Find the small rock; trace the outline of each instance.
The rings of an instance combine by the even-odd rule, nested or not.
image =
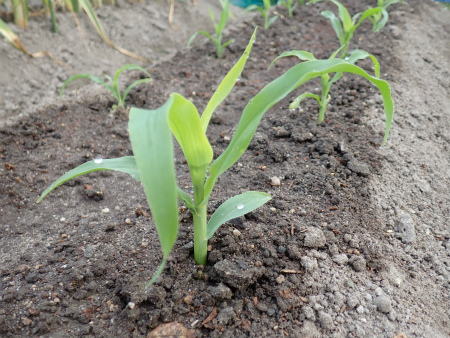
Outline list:
[[[348,260],[348,256],[345,254],[340,254],[333,256],[332,261],[339,265],[343,265],[347,264]]]
[[[261,302],[258,302],[256,306],[257,309],[262,312],[266,312],[268,311],[268,307],[265,303]]]
[[[313,248],[317,248],[325,246],[326,242],[326,239],[324,233],[320,229],[310,227],[306,233],[304,240],[304,246]]]
[[[230,286],[239,289],[244,289],[253,284],[264,274],[265,270],[263,267],[248,267],[243,263],[239,264],[225,259],[220,261],[213,266],[211,273],[211,278],[221,281]]]
[[[127,304],[130,309],[133,310],[134,309],[136,304],[134,302],[130,302]]]
[[[352,171],[358,174],[363,176],[367,176],[371,174],[371,172],[368,166],[365,164],[354,159],[347,163],[347,168]]]
[[[318,264],[316,259],[315,258],[311,258],[307,256],[305,256],[301,258],[301,264],[306,271],[310,272],[315,270],[318,268]]]
[[[363,314],[365,309],[364,308],[362,305],[359,305],[356,310],[358,314]]]
[[[101,210],[103,213],[109,213],[110,211],[110,209],[109,208],[105,208]]]
[[[375,298],[374,303],[377,307],[378,311],[379,311],[383,313],[389,313],[392,309],[391,302],[390,298],[386,295],[384,294]]]
[[[335,327],[334,326],[333,320],[330,314],[326,313],[327,312],[320,311],[319,313],[319,317],[318,319],[320,324],[323,329],[327,330],[331,330]]]
[[[83,254],[85,258],[90,258],[94,255],[96,248],[93,246],[89,246],[84,250],[84,254]]]
[[[359,301],[357,297],[355,296],[357,295],[350,295],[347,300],[347,307],[350,309],[352,309],[358,305]]]
[[[226,307],[220,311],[217,317],[217,320],[220,325],[224,326],[228,324],[233,324],[236,320],[237,316],[232,307]]]
[[[209,288],[209,292],[213,298],[214,298],[218,301],[222,301],[227,299],[231,299],[232,295],[232,290],[228,287],[222,283],[220,283],[215,287],[213,287]]]
[[[269,183],[273,186],[280,186],[281,183],[279,178],[275,176],[274,175],[271,179],[271,183]]]
[[[281,284],[285,282],[285,278],[284,275],[280,275],[276,278],[276,282],[279,284]]]
[[[414,243],[416,240],[415,224],[412,218],[409,213],[403,212],[402,212],[399,220],[398,225],[395,230],[397,234],[401,239],[403,243],[407,244],[410,243]]]
[[[354,256],[350,258],[349,263],[354,270],[358,272],[361,272],[365,270],[366,268],[366,260],[361,256]]]
[[[233,235],[237,237],[241,236],[241,232],[239,230],[235,229],[233,231]]]
[[[314,323],[311,321],[308,320],[304,321],[302,326],[301,327],[297,336],[299,337],[318,338],[322,337],[322,335],[316,327]]]
[[[32,320],[28,318],[24,317],[21,319],[23,325],[28,326],[32,324]]]

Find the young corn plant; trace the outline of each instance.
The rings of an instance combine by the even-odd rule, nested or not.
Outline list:
[[[352,18],[346,7],[336,0],[328,0],[338,7],[338,17],[332,12],[328,10],[320,12],[322,16],[330,20],[332,26],[340,42],[341,48],[341,59],[348,55],[347,49],[352,38],[357,28],[368,18],[372,23],[372,31],[377,32],[383,28],[387,24],[388,16],[387,7],[393,4],[401,2],[401,0],[378,0],[378,6],[374,8],[370,8],[361,13],[357,13]],[[308,3],[315,3],[325,1],[323,0],[313,0]]]
[[[71,82],[77,79],[83,78],[87,78],[96,83],[103,85],[114,97],[117,101],[117,107],[124,108],[125,101],[131,89],[132,89],[138,85],[145,83],[148,83],[152,81],[150,74],[146,70],[139,66],[131,64],[127,64],[118,69],[112,79],[110,76],[105,76],[107,81],[99,77],[94,76],[90,74],[77,74],[71,77],[65,81],[61,90],[61,96],[63,96],[64,91],[67,85]],[[124,91],[121,95],[119,84],[119,75],[125,70],[138,70],[146,74],[149,77],[132,82]]]
[[[247,148],[265,112],[295,89],[310,79],[326,73],[347,71],[359,73],[368,78],[381,88],[386,111],[386,138],[389,130],[393,112],[393,107],[389,86],[385,81],[373,78],[362,70],[343,60],[338,59],[313,61],[294,66],[281,76],[268,84],[248,103],[243,112],[235,132],[227,148],[217,159],[213,161],[213,151],[206,134],[212,114],[233,88],[243,69],[252,47],[256,30],[242,56],[221,82],[200,117],[196,108],[191,101],[178,94],[173,94],[164,105],[155,110],[131,108],[129,118],[129,133],[134,156],[106,160],[96,160],[87,162],[63,175],[41,194],[38,203],[50,192],[65,182],[81,175],[100,170],[114,170],[129,174],[136,180],[142,182],[157,230],[163,254],[162,263],[147,286],[151,285],[163,270],[168,256],[172,249],[178,233],[178,220],[177,197],[184,202],[193,215],[194,231],[194,256],[196,264],[205,265],[207,261],[207,243],[221,225],[229,220],[243,215],[259,207],[270,200],[270,196],[262,192],[249,191],[231,198],[218,207],[208,221],[207,216],[207,204],[218,178],[240,158]],[[193,190],[193,198],[177,186],[174,165],[173,136],[179,144],[183,152],[190,170]]]
[[[263,6],[256,5],[254,4],[249,6],[244,9],[247,11],[252,11],[256,10],[260,12],[263,17],[264,21],[264,29],[268,29],[278,18],[278,16],[276,16],[270,17],[270,14],[271,0],[263,0]]]
[[[299,95],[289,106],[290,109],[296,109],[304,99],[309,98],[315,99],[319,105],[318,123],[322,122],[324,119],[328,104],[331,98],[330,92],[331,86],[341,78],[344,72],[336,72],[331,78],[329,73],[325,73],[320,76],[321,80],[321,96],[308,92]],[[365,51],[361,50],[354,50],[344,59],[347,63],[352,65],[351,69],[357,68],[362,69],[354,65],[359,60],[368,58],[372,59],[375,78],[380,78],[380,68],[379,63],[376,58]],[[317,60],[312,53],[305,51],[291,51],[280,54],[272,63],[270,67],[280,58],[294,56],[303,61],[310,62]],[[332,54],[329,60],[335,59],[336,55],[341,50],[338,50]],[[374,78],[368,78],[370,82]],[[379,89],[383,92],[383,87]]]
[[[291,17],[293,16],[293,12],[296,6],[297,6],[297,2],[294,0],[280,0],[279,2],[278,0],[278,5],[282,5],[283,6],[287,9],[289,17]]]
[[[216,48],[216,54],[217,58],[221,58],[223,52],[225,48],[229,45],[235,41],[232,39],[222,44],[222,31],[226,26],[229,16],[229,0],[219,0],[222,6],[222,11],[220,16],[220,20],[217,24],[214,15],[210,8],[209,10],[210,16],[215,28],[215,37],[209,33],[203,30],[197,32],[193,34],[189,40],[187,45],[190,46],[198,34],[201,34],[207,37],[215,44]]]

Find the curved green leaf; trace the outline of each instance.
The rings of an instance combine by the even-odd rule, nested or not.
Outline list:
[[[311,98],[315,99],[318,103],[320,106],[321,104],[321,100],[319,96],[315,94],[309,93],[303,93],[294,100],[289,106],[290,109],[294,109],[298,107],[300,105],[301,101],[305,99],[306,98]]]
[[[242,194],[232,197],[219,206],[211,217],[207,226],[207,239],[210,239],[221,225],[230,220],[244,215],[256,209],[264,204],[271,199],[271,196],[263,192],[249,191]]]
[[[264,113],[293,90],[299,86],[313,78],[330,73],[344,72],[353,73],[362,76],[370,81],[380,89],[385,107],[386,123],[385,135],[383,144],[386,143],[392,121],[394,108],[389,84],[385,81],[371,76],[358,66],[353,65],[342,59],[325,60],[307,61],[294,66],[281,76],[264,87],[254,98],[250,100],[243,112],[235,133],[227,149],[214,161],[209,170],[211,175],[207,180],[205,186],[205,198],[207,198],[211,192],[218,177],[238,160],[248,146]]]
[[[108,90],[116,97],[115,93],[114,88],[107,83],[101,78],[90,74],[77,74],[70,77],[64,83],[61,89],[60,97],[61,96],[62,96],[67,85],[71,82],[77,79],[83,78],[87,78],[94,82],[102,85]],[[118,99],[117,96],[116,99]]]
[[[127,156],[123,157],[114,159],[103,159],[98,163],[95,161],[91,161],[87,162],[68,172],[62,176],[43,192],[37,201],[37,203],[41,202],[44,197],[53,190],[61,185],[66,182],[76,177],[87,174],[93,172],[103,170],[112,170],[121,172],[126,173],[132,176],[135,180],[140,181],[140,176],[136,166],[135,160],[133,156]]]

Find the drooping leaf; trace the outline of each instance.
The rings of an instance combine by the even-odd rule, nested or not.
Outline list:
[[[209,220],[207,227],[207,239],[210,239],[221,225],[230,220],[244,215],[258,208],[271,199],[271,196],[263,192],[249,191],[242,194],[232,197],[219,206]]]
[[[264,113],[293,90],[302,84],[313,78],[330,73],[344,72],[353,73],[362,76],[376,85],[381,92],[384,104],[386,119],[385,135],[383,144],[386,143],[392,120],[394,108],[389,84],[385,81],[371,76],[358,66],[353,65],[342,59],[333,59],[329,60],[320,60],[303,62],[293,67],[281,76],[264,87],[254,98],[250,100],[243,112],[235,133],[228,147],[213,163],[209,168],[211,176],[207,179],[205,187],[205,197],[209,196],[218,177],[238,160],[247,148],[255,132]]]
[[[104,159],[96,161],[91,161],[87,162],[68,172],[62,176],[43,192],[37,201],[37,203],[41,202],[44,197],[53,190],[61,185],[66,182],[76,177],[87,174],[93,172],[103,170],[112,170],[121,172],[126,173],[132,176],[135,180],[140,181],[140,176],[133,156],[128,156],[114,159]]]

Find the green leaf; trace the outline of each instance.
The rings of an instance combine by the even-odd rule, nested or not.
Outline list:
[[[336,17],[334,13],[328,10],[321,12],[321,15],[326,18],[330,20],[332,26],[340,42],[341,46],[342,46],[346,43],[345,40],[345,36],[340,20]]]
[[[251,50],[253,44],[255,39],[256,31],[256,27],[254,32],[243,54],[239,60],[227,74],[218,87],[208,103],[201,117],[201,125],[204,132],[206,133],[209,123],[211,117],[214,111],[220,104],[228,95],[234,86],[237,80],[240,76],[244,67]]]
[[[195,202],[200,203],[203,199],[203,194],[204,180],[206,175],[206,171],[210,164],[213,158],[213,150],[202,128],[198,112],[193,103],[182,96],[178,94],[173,94],[168,101],[169,111],[169,117],[170,129],[182,149],[190,170],[193,186],[194,186]]]
[[[281,76],[264,87],[254,98],[250,100],[243,112],[235,133],[228,147],[213,163],[210,167],[210,176],[207,180],[205,186],[205,198],[208,197],[212,190],[218,177],[238,160],[247,148],[264,113],[293,90],[304,83],[316,77],[329,73],[344,72],[353,73],[364,77],[378,87],[381,92],[385,108],[386,122],[385,136],[383,144],[386,143],[392,121],[394,108],[389,84],[385,81],[371,76],[358,66],[353,65],[342,59],[333,59],[331,60],[323,60],[307,61],[294,66]]]
[[[129,131],[132,148],[139,173],[157,230],[165,260],[169,254],[177,237],[178,226],[177,188],[175,176],[172,136],[169,126],[169,114],[170,100],[159,109],[150,111],[142,109],[131,108],[129,120]]]
[[[124,103],[130,91],[135,87],[141,84],[145,83],[149,83],[153,81],[151,78],[146,78],[144,79],[136,80],[127,87],[123,93],[122,98],[122,102]]]
[[[139,172],[136,166],[135,160],[133,156],[124,157],[113,159],[102,159],[100,163],[96,163],[92,161],[87,162],[68,172],[62,176],[43,192],[37,201],[37,203],[41,202],[44,197],[53,190],[73,178],[93,172],[103,170],[112,170],[121,172],[126,173],[132,176],[135,180],[140,181],[140,177]]]
[[[300,105],[301,101],[305,99],[306,98],[311,98],[315,99],[318,103],[320,106],[321,104],[321,100],[319,96],[315,94],[311,93],[303,93],[294,100],[289,106],[290,109],[294,109],[298,107]]]
[[[351,30],[353,26],[352,19],[346,7],[337,1],[333,0],[329,0],[332,2],[338,7],[338,13],[341,20],[343,24],[344,31],[347,33]]]
[[[117,100],[119,100],[119,98],[117,98],[113,87],[104,81],[102,78],[94,76],[90,74],[77,74],[70,77],[70,78],[65,81],[62,87],[60,95],[62,96],[67,85],[71,82],[77,79],[83,78],[87,78],[96,83],[103,85],[106,89],[112,93]]]
[[[279,59],[281,58],[294,56],[303,61],[309,61],[316,60],[316,59],[312,53],[305,51],[294,50],[290,51],[284,52],[274,59],[270,65],[269,68],[270,69],[275,62]]]
[[[256,209],[264,204],[271,199],[271,196],[265,193],[253,191],[249,191],[242,194],[234,196],[219,206],[209,220],[207,227],[207,239],[210,239],[221,225],[230,220],[244,215]]]

